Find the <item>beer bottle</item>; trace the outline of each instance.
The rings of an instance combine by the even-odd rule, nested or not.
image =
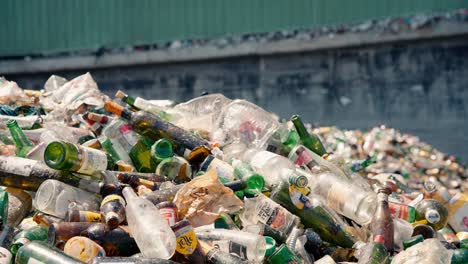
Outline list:
[[[323,156],[326,152],[326,151],[322,143],[318,137],[316,135],[308,133],[308,132],[302,121],[298,115],[294,115],[290,118],[295,127],[298,134],[303,145],[314,152],[318,155]]]
[[[172,144],[169,140],[165,139],[158,139],[151,147],[151,156],[155,159],[157,163],[160,163],[164,159],[172,157],[174,154],[172,146]]]
[[[415,205],[416,213],[416,221],[424,220],[427,221],[427,224],[434,228],[436,231],[441,229],[446,226],[448,219],[448,210],[443,204],[436,200],[432,199],[425,199]]]
[[[250,165],[239,160],[234,160],[232,164],[234,168],[234,176],[238,179],[242,180],[246,184],[246,188],[244,191],[245,194],[252,196],[254,196],[256,192],[261,192],[265,184],[265,181],[263,176],[255,172]]]
[[[79,236],[75,236],[67,241],[64,247],[64,253],[70,256],[86,263],[91,263],[94,258],[97,257],[106,256],[106,253],[102,247],[98,244],[90,239],[86,237]]]
[[[311,228],[318,233],[323,240],[330,242],[343,247],[350,247],[355,243],[355,239],[347,232],[346,224],[337,217],[323,204],[319,200],[308,197],[310,190],[307,189],[307,178],[299,174],[295,175],[291,175],[290,183],[282,183],[272,191],[270,198],[274,201],[284,206],[287,210],[300,218],[303,225],[307,228]]]
[[[207,141],[195,136],[189,132],[175,125],[160,118],[160,117],[145,111],[132,112],[114,102],[110,101],[105,103],[105,109],[129,121],[130,125],[132,125],[136,132],[140,133],[142,135],[155,140],[162,138],[166,138],[187,149],[192,150],[199,146],[205,145],[207,146],[211,145]]]
[[[38,211],[38,212],[33,215],[33,221],[37,223],[37,224],[47,228],[54,223],[58,223],[63,222],[63,219],[50,215],[43,213]]]
[[[138,110],[143,110],[159,116],[163,117],[165,113],[163,108],[152,103],[151,102],[140,97],[136,97],[136,98],[132,97],[120,90],[114,95],[125,103],[137,109]]]
[[[370,225],[373,236],[373,241],[379,243],[383,244],[387,250],[391,253],[393,253],[394,239],[394,233],[393,220],[391,215],[389,206],[388,201],[388,195],[392,192],[388,189],[384,188],[378,190],[377,200],[378,204],[373,218]]]
[[[69,256],[58,249],[51,247],[44,242],[36,241],[32,241],[19,249],[16,255],[15,262],[17,264],[45,263],[50,264],[81,264],[84,263],[74,258]]]
[[[102,220],[102,216],[100,213],[91,211],[86,211],[75,209],[69,209],[65,218],[66,222],[101,222]]]
[[[104,152],[98,150],[77,145],[65,142],[56,141],[49,144],[46,149],[44,155],[45,164],[54,169],[70,171],[88,175],[93,175],[100,171],[103,171],[107,169],[112,170],[115,165],[109,155]]]
[[[101,202],[100,211],[104,221],[109,227],[111,229],[115,228],[121,223],[125,220],[125,200],[119,195],[112,194],[105,197]]]
[[[106,224],[99,223],[95,223],[87,228],[86,230],[82,231],[80,235],[87,237],[97,243],[103,247],[105,251],[107,256],[132,256],[140,251],[136,243],[134,238],[130,236],[127,226],[120,226],[114,229],[110,230]]]
[[[34,148],[34,144],[28,139],[19,126],[16,120],[10,120],[7,122],[7,126],[14,141],[16,147],[16,151],[15,152],[17,157],[26,157],[29,152]]]
[[[46,241],[48,237],[48,229],[38,225],[26,230],[24,230],[15,235],[13,242],[10,248],[12,254],[16,254],[19,248],[32,241]]]
[[[183,183],[191,180],[192,176],[192,169],[190,165],[184,158],[178,156],[174,156],[169,158],[162,160],[158,165],[156,169],[156,174],[178,183]]]
[[[92,222],[62,222],[58,223],[54,223],[49,226],[48,235],[48,243],[55,246],[62,247],[63,249],[64,244],[71,238],[79,235],[85,230],[94,224],[96,224]]]

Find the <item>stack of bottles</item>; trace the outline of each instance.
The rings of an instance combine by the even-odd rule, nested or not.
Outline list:
[[[376,147],[354,142],[362,155],[354,159],[328,137],[322,142],[323,130],[312,133],[297,114],[285,121],[246,100],[231,100],[220,94],[209,94],[178,104],[162,100],[148,100],[118,91],[113,99],[100,93],[90,75],[86,74],[69,82],[55,75],[47,82],[43,92],[15,92],[15,98],[2,98],[0,121],[0,263],[49,263],[53,264],[84,263],[305,263],[425,263],[432,260],[438,263],[468,263],[468,196],[461,186],[456,192],[430,179],[419,185],[408,184],[408,177],[397,171],[377,171],[374,164],[385,161],[382,152],[375,152]],[[19,93],[28,111],[19,112],[15,103]],[[212,174],[216,182],[207,183]],[[366,148],[372,150],[362,156]]]

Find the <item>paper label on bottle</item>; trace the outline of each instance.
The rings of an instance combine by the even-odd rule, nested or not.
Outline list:
[[[27,159],[21,159],[14,157],[4,156],[6,157],[2,157],[2,159],[0,162],[0,168],[3,172],[8,173],[19,175],[26,177],[29,177],[31,173],[33,168],[38,162],[39,161]]]
[[[406,205],[397,203],[389,202],[389,207],[391,215],[394,217],[406,220],[408,220],[409,210],[408,206]]]
[[[46,263],[36,259],[32,257],[31,256],[28,260],[27,264],[46,264]]]
[[[192,226],[190,225],[189,225],[182,228],[181,228],[175,232],[176,238],[176,251],[184,255],[188,255],[192,254],[195,250],[197,246],[198,243],[197,238]]]
[[[101,214],[93,212],[87,211],[84,211],[80,212],[80,221],[83,222],[100,222],[102,221],[102,217]]]
[[[132,127],[129,125],[124,125],[119,128],[122,135],[127,142],[129,144],[132,146],[136,145],[138,141],[138,138]]]
[[[106,154],[99,150],[94,149],[90,148],[86,148],[82,147],[80,152],[81,156],[81,166],[79,170],[77,172],[79,173],[91,175],[96,172],[99,171],[103,171],[107,169],[107,162],[108,162]]]
[[[125,201],[121,196],[112,194],[107,196],[102,200],[101,205],[102,206],[107,203],[115,200],[119,200],[121,204],[122,203],[125,207],[126,203]]]
[[[313,162],[313,158],[307,151],[304,147],[301,147],[296,150],[297,158],[297,159],[295,162],[296,165],[301,166],[309,164],[312,160]]]
[[[432,224],[435,224],[439,222],[441,217],[440,216],[439,212],[438,212],[435,210],[429,210],[425,212],[425,217],[428,222]]]
[[[259,202],[257,209],[258,215],[257,213],[258,221],[272,228],[279,231],[286,231],[282,229],[287,228],[287,213],[289,213],[287,210],[276,204],[268,199],[264,199],[264,200]]]
[[[298,187],[294,185],[290,185],[289,190],[290,197],[291,201],[296,207],[297,208],[301,210],[305,209],[309,209],[313,208],[313,204],[309,197],[306,195],[310,192],[309,188],[305,187]]]
[[[165,218],[169,225],[169,226],[173,226],[176,223],[177,213],[175,209],[170,207],[165,207],[167,208],[163,208],[159,209],[160,214]]]
[[[219,248],[221,251],[235,255],[243,259],[248,259],[247,256],[247,247],[229,240],[222,240],[218,241],[214,241],[213,243],[214,247]]]

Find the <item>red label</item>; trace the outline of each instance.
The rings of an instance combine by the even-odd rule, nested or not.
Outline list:
[[[394,217],[406,220],[408,219],[409,209],[408,211],[408,206],[403,204],[389,202],[389,207],[391,215]]]
[[[382,235],[376,235],[374,238],[374,242],[382,244],[386,243],[385,242],[385,237]]]

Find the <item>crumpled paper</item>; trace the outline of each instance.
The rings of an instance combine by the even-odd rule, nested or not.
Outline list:
[[[221,213],[232,213],[240,210],[244,203],[239,199],[237,197],[232,190],[222,185],[218,179],[216,172],[210,171],[203,175],[198,177],[187,183],[178,191],[174,199],[174,201],[179,211],[179,216],[182,218],[186,217],[194,227],[210,224],[214,222]]]

